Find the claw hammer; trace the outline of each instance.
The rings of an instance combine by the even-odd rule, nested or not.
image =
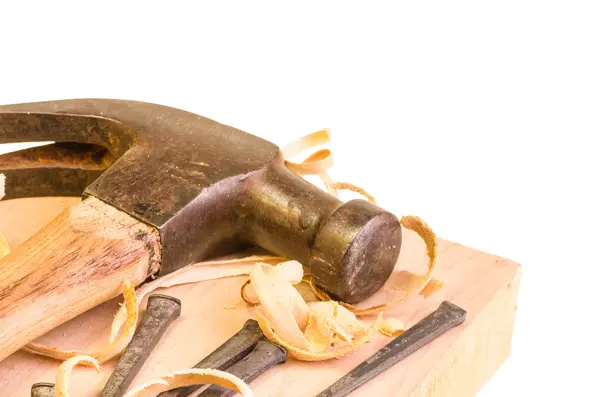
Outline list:
[[[280,150],[276,145],[248,133],[186,111],[151,103],[106,99],[76,99],[0,106],[0,143],[52,141],[56,143],[0,156],[0,174],[4,175],[4,199],[38,196],[82,196],[82,202],[70,208],[0,261],[0,360],[50,330],[85,311],[118,295],[125,278],[137,286],[153,275],[160,276],[211,256],[229,253],[248,245],[259,246],[276,254],[297,260],[310,270],[315,283],[338,299],[351,303],[359,302],[375,293],[389,277],[397,260],[401,244],[401,229],[398,219],[391,213],[362,199],[344,203],[288,170]]]

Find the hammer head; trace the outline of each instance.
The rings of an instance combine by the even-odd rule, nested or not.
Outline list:
[[[300,261],[311,269],[318,285],[342,299],[354,303],[376,292],[390,275],[399,253],[401,238],[400,226],[395,216],[372,204],[360,201],[343,204],[285,169],[282,156],[277,146],[253,135],[182,110],[148,103],[102,99],[80,99],[0,106],[0,142],[54,141],[54,144],[0,156],[0,172],[6,175],[5,199],[33,196],[74,195],[93,196],[157,229],[161,238],[161,275],[215,254],[238,248],[243,243],[257,244],[274,252]]]

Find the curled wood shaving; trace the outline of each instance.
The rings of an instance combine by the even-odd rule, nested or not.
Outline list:
[[[255,293],[253,288],[252,287],[250,292],[250,280],[247,280],[242,286],[240,291],[240,295],[243,301],[252,306],[254,306],[258,304],[259,303],[258,298]]]
[[[322,181],[327,191],[338,198],[338,190],[335,186],[335,183],[327,172],[333,165],[333,159],[332,152],[328,149],[319,150],[311,154],[300,163],[292,162],[289,159],[308,149],[312,149],[316,146],[326,144],[330,142],[330,133],[328,128],[302,137],[286,145],[282,150],[287,168],[299,175],[317,175]]]
[[[144,297],[159,288],[167,288],[179,285],[204,281],[250,274],[253,267],[256,262],[266,263],[267,262],[281,262],[285,258],[269,255],[254,255],[246,257],[232,259],[214,260],[196,263],[182,268],[143,285],[136,291],[138,304],[139,305]],[[110,341],[114,341],[118,336],[127,316],[125,308],[121,307],[117,312],[113,320],[111,328]]]
[[[154,397],[163,392],[177,388],[193,385],[204,384],[216,384],[236,392],[245,397],[253,397],[252,391],[244,381],[237,377],[227,372],[211,369],[187,369],[178,371],[163,377],[146,383],[128,392],[124,397]]]
[[[335,316],[336,324],[340,327],[343,332],[337,331],[340,338],[346,340],[350,340],[343,334],[347,334],[354,335],[359,334],[365,331],[366,327],[364,323],[358,320],[355,314],[346,308],[336,303],[335,310]]]
[[[303,175],[307,175],[312,174],[317,175],[324,172],[332,167],[333,163],[332,152],[328,149],[320,150],[312,154],[300,163],[296,163],[289,160],[303,151],[321,145],[326,144],[330,142],[330,133],[328,129],[324,129],[299,138],[291,142],[282,149],[282,153],[287,167],[296,174]]]
[[[34,343],[30,343],[21,349],[24,351],[35,354],[55,359],[60,361],[64,361],[74,357],[80,355],[80,351],[70,350],[64,350],[50,347],[40,344]]]
[[[40,355],[60,360],[67,360],[79,356],[90,356],[102,363],[108,361],[121,353],[132,338],[136,327],[138,316],[138,305],[133,285],[129,281],[125,281],[123,288],[124,302],[124,307],[126,311],[126,321],[123,330],[115,340],[109,343],[106,347],[95,353],[87,354],[73,350],[64,350],[45,346],[40,344],[30,343],[25,346],[24,350]]]
[[[339,345],[339,342],[351,342],[355,339],[355,335],[362,333],[366,328],[361,321],[358,321],[355,315],[344,308],[334,301],[312,303],[310,310],[309,324],[305,330],[304,335],[313,351],[323,351],[331,345]]]
[[[303,277],[304,277],[302,265],[296,261],[288,261],[277,264],[277,266],[271,266],[263,263],[263,270],[266,274],[271,275],[289,283],[295,285],[303,281]],[[259,303],[259,301],[253,286],[249,280],[242,286],[240,294],[242,299],[247,303],[251,305],[255,305]]]
[[[335,186],[336,184],[330,176],[326,172],[322,172],[317,174],[317,175],[321,180],[323,183],[325,187],[327,192],[337,198],[339,197],[338,189]]]
[[[383,320],[383,314],[380,313],[374,323],[366,330],[355,337],[353,342],[341,346],[337,344],[333,350],[321,352],[316,352],[306,349],[300,349],[284,340],[276,334],[267,318],[258,309],[256,312],[258,322],[261,329],[267,338],[285,348],[290,356],[298,360],[305,361],[323,361],[342,357],[351,353],[359,349],[362,345],[370,340],[380,327]]]
[[[337,190],[349,190],[359,194],[366,198],[369,201],[375,204],[376,200],[374,196],[373,196],[367,192],[362,188],[350,183],[346,182],[335,182],[337,183],[333,183],[333,188]]]
[[[335,332],[331,324],[331,319],[335,316],[335,307],[329,302],[319,302],[312,305],[307,326],[304,332],[304,336],[308,342],[309,350],[316,353],[322,353],[328,350],[335,335]]]
[[[308,345],[303,335],[302,331],[306,326],[308,322],[309,310],[308,306],[299,293],[292,285],[273,275],[265,273],[261,265],[257,263],[250,276],[250,280],[253,285],[265,317],[267,317],[273,325],[276,332],[282,336],[288,343],[298,348],[307,349]]]
[[[321,361],[343,356],[357,350],[373,336],[379,329],[382,321],[382,314],[369,328],[357,320],[355,315],[334,301],[322,302],[315,302],[309,307],[298,292],[289,281],[277,276],[278,270],[274,269],[267,273],[260,264],[257,264],[250,275],[250,284],[254,289],[260,304],[255,311],[260,326],[266,337],[286,348],[291,357],[306,361]],[[289,264],[302,270],[301,263]]]
[[[444,284],[442,281],[432,278],[427,284],[419,293],[419,295],[423,296],[426,300],[427,299],[437,292],[443,288]]]
[[[397,336],[403,333],[407,329],[404,325],[400,320],[393,318],[387,318],[382,324],[379,330],[380,333],[386,336],[393,337]]]
[[[1,258],[9,254],[10,252],[10,248],[6,240],[2,234],[0,232],[0,258]]]
[[[263,268],[266,272],[266,273],[278,278],[291,284],[295,285],[299,283],[303,280],[304,274],[303,268],[301,263],[297,261],[292,260],[279,263],[275,266],[263,266]]]
[[[108,346],[96,355],[100,362],[105,362],[119,354],[124,350],[133,337],[136,328],[139,311],[139,307],[138,302],[134,288],[130,282],[126,281],[123,293],[125,302],[124,306],[127,314],[127,319],[123,329],[118,338],[110,342]]]
[[[68,359],[61,364],[57,370],[55,390],[57,397],[69,397],[70,395],[68,391],[69,385],[69,379],[74,367],[78,365],[82,365],[94,367],[98,373],[100,370],[100,363],[93,357],[82,355],[78,355]]]
[[[402,226],[407,229],[416,232],[423,240],[426,246],[427,254],[429,260],[427,273],[419,278],[417,278],[418,281],[414,283],[413,289],[407,292],[412,295],[420,293],[432,279],[436,267],[438,263],[438,243],[436,235],[433,231],[423,220],[416,216],[408,215],[410,216],[403,216],[400,221]]]
[[[330,142],[330,132],[327,128],[322,130],[312,133],[299,138],[285,146],[282,150],[287,168],[299,175],[316,175],[321,179],[327,191],[336,197],[339,196],[338,190],[349,190],[357,193],[363,196],[369,201],[375,203],[375,197],[356,185],[346,182],[334,182],[327,172],[333,165],[333,156],[331,150],[327,149],[321,149],[311,154],[300,163],[292,162],[289,159],[308,149],[313,149],[317,146],[326,144]]]

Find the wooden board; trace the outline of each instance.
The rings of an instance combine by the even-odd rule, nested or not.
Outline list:
[[[384,313],[411,325],[437,307],[442,300],[449,300],[469,311],[465,323],[423,348],[355,392],[351,396],[446,396],[461,397],[474,396],[509,355],[520,276],[520,266],[509,260],[477,251],[452,242],[440,240],[440,264],[435,276],[446,284],[444,288],[427,300],[419,296],[409,299]],[[182,299],[182,315],[169,329],[136,378],[134,385],[178,369],[191,367],[239,329],[246,319],[253,316],[253,309],[240,305],[235,309],[224,308],[239,303],[239,289],[246,279],[239,277],[170,288],[168,293]],[[389,338],[379,335],[357,353],[342,359],[316,363],[290,361],[270,371],[251,384],[256,397],[297,397],[314,396],[388,342]],[[77,199],[47,198],[0,202],[0,229],[13,247],[31,235],[68,205],[76,203]],[[59,327],[40,339],[44,342],[55,347],[92,351],[107,340],[110,323],[120,300],[112,300]],[[31,384],[44,381],[53,382],[58,362],[23,352],[17,352],[0,363],[0,388],[2,395],[14,397],[29,396]],[[88,368],[78,369],[72,379],[71,396],[97,396],[114,368],[114,361],[104,365],[100,375]],[[415,234],[407,231],[397,269],[424,272],[424,245]],[[383,300],[390,293],[382,292],[371,301]]]

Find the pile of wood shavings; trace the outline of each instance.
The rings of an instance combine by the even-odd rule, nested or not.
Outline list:
[[[286,272],[302,273],[302,264],[294,261],[275,266],[273,271],[265,272],[261,264],[256,264],[250,276],[250,283],[248,287],[256,297],[259,304],[256,308],[256,314],[260,327],[269,340],[284,347],[292,358],[305,361],[322,361],[344,356],[358,349],[372,337],[382,326],[383,316],[381,312],[376,320],[369,326],[356,318],[355,314],[334,301],[307,303],[293,286],[288,277],[282,277]],[[287,271],[277,271],[276,268],[286,265]]]

